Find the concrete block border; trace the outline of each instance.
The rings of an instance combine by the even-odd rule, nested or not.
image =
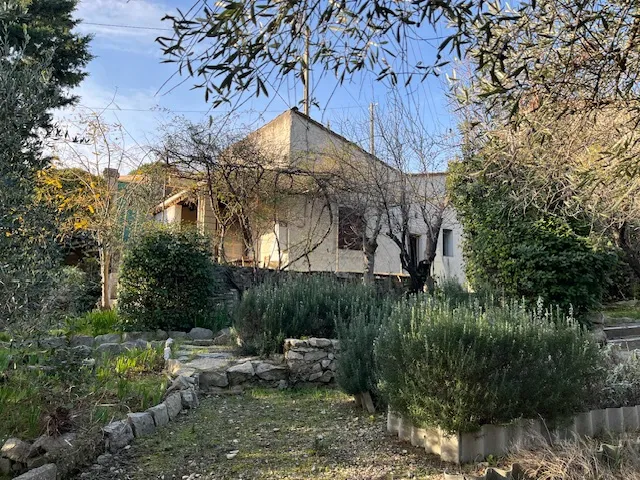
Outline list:
[[[532,434],[542,435],[551,442],[570,439],[579,436],[592,436],[610,433],[620,433],[636,431],[640,428],[640,406],[633,406],[593,410],[575,415],[566,421],[564,426],[550,431],[542,420],[518,420],[507,425],[485,425],[477,432],[450,435],[438,428],[418,428],[408,419],[389,409],[387,416],[387,431],[417,447],[424,448],[427,453],[438,455],[444,461],[458,464],[482,460],[490,455],[501,455],[507,453],[514,443],[521,442]]]

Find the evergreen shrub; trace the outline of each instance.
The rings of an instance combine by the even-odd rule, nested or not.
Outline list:
[[[379,388],[392,409],[410,418],[417,425],[439,427],[448,432],[467,432],[476,430],[484,424],[498,424],[521,418],[543,418],[550,421],[568,416],[585,408],[590,398],[590,391],[598,382],[601,374],[599,346],[570,318],[566,319],[556,311],[546,311],[539,305],[533,314],[520,303],[490,303],[481,308],[477,303],[461,304],[453,308],[449,302],[425,295],[398,303],[381,329],[375,348],[377,370],[380,377]]]
[[[147,230],[131,243],[124,255],[119,276],[118,307],[124,330],[188,330],[194,327],[210,325],[216,313],[215,295],[218,291],[221,283],[215,274],[214,264],[210,256],[210,246],[207,239],[193,230],[179,229],[163,226],[156,226]]]
[[[358,282],[342,281],[328,275],[301,275],[269,280],[248,290],[244,294],[236,309],[235,327],[246,351],[263,355],[282,351],[284,338],[317,337],[336,338],[336,322],[348,324],[355,314],[378,302],[378,298],[374,287],[364,285]]]

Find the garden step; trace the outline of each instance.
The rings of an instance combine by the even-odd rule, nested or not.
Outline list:
[[[640,323],[634,323],[632,324],[625,324],[605,327],[604,331],[609,341],[619,339],[623,339],[633,337],[640,337]]]
[[[640,349],[640,336],[633,337],[628,337],[609,340],[608,343],[614,345],[618,346],[624,350],[631,350]]]

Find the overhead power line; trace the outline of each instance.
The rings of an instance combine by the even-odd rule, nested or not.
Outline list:
[[[107,27],[118,28],[124,28],[141,30],[164,31],[169,31],[173,32],[173,29],[169,28],[154,27],[140,26],[135,25],[113,24],[104,23],[88,22],[83,21],[80,25],[86,25]]]

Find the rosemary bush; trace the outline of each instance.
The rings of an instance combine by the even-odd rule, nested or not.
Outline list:
[[[409,417],[418,425],[439,427],[448,432],[463,432],[474,431],[484,424],[504,423],[519,418],[536,418],[540,416],[551,421],[570,415],[587,406],[592,386],[598,383],[601,373],[598,345],[570,318],[565,318],[557,311],[544,310],[539,303],[535,312],[528,311],[523,304],[514,302],[490,303],[481,308],[478,303],[465,303],[452,307],[449,301],[423,296],[398,303],[381,329],[375,348],[376,362],[380,378],[379,388],[392,408]]]

